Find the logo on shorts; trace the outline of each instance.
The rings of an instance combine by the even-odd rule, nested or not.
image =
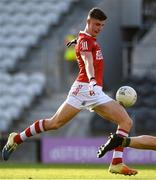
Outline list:
[[[71,93],[76,96],[79,92],[82,87],[82,85],[78,85],[78,87]]]

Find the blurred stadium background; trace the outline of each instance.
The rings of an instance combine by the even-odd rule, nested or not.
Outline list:
[[[9,133],[13,131],[19,132],[34,122],[34,120],[48,117],[52,115],[65,99],[70,86],[76,75],[77,74],[69,70],[71,65],[64,60],[65,44],[65,39],[67,35],[71,34],[75,35],[84,28],[85,20],[89,9],[95,6],[101,7],[107,14],[108,20],[103,31],[98,39],[103,49],[105,60],[105,76],[104,89],[109,95],[113,97],[117,89],[122,85],[129,85],[135,88],[138,94],[138,100],[135,106],[128,111],[134,121],[134,126],[132,130],[132,135],[143,134],[151,134],[156,135],[156,128],[155,124],[156,114],[156,0],[58,0],[0,0],[0,128],[1,148],[2,148]],[[44,143],[52,143],[60,137],[62,141],[67,142],[69,138],[75,138],[81,140],[88,138],[95,138],[107,136],[110,132],[115,131],[116,127],[109,122],[103,120],[95,114],[83,111],[71,122],[56,132],[49,132],[30,139],[16,151],[10,161],[27,162],[42,162],[45,151]],[[49,138],[53,140],[48,142]],[[74,140],[70,141],[74,143]]]

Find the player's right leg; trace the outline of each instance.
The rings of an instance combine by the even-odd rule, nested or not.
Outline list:
[[[2,157],[5,161],[9,159],[9,158],[13,151],[14,152],[18,145],[25,141],[28,138],[35,135],[45,131],[58,129],[65,124],[71,120],[74,116],[80,112],[80,110],[64,102],[57,111],[51,118],[46,119],[42,119],[35,122],[30,126],[20,133],[11,133],[8,138],[7,142],[2,151]]]
[[[131,118],[129,116],[124,108],[115,101],[110,101],[110,102],[102,104],[94,108],[94,111],[102,117],[111,121],[118,125],[117,134],[122,137],[124,136],[128,136],[128,134],[131,128],[133,123]],[[120,143],[118,139],[116,141],[116,137],[114,136],[110,138],[109,139],[106,144],[101,146],[99,149],[98,154],[97,152],[97,157],[101,158],[103,156],[109,151],[112,150],[120,145]]]
[[[118,147],[120,146],[122,142],[122,138],[127,137],[129,132],[131,128],[133,123],[131,118],[129,116],[124,108],[115,101],[111,101],[106,103],[105,103],[98,106],[94,108],[94,111],[102,117],[111,121],[118,125],[118,127],[117,131],[115,135],[111,135],[109,139],[106,143],[106,144],[100,146],[99,151],[98,149],[97,157],[101,158],[102,157],[109,151],[115,149],[115,156],[113,155],[112,163],[110,165],[109,170],[111,173],[115,173],[127,175],[133,175],[137,174],[137,171],[126,166],[123,162],[123,147]]]

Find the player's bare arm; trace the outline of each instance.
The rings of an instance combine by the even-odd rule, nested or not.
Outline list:
[[[94,71],[93,59],[92,52],[81,52],[81,55],[82,59],[84,62],[87,75],[88,78],[90,82],[89,85],[89,92],[91,96],[95,94],[94,91],[94,86],[96,86],[95,74]]]
[[[93,60],[92,52],[81,52],[81,56],[84,62],[87,75],[89,80],[93,77],[95,77],[94,71]]]

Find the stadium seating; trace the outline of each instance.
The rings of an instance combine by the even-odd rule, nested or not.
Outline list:
[[[156,50],[155,52],[156,46],[156,22],[149,31],[149,32],[145,34],[145,35],[140,41],[134,48],[132,55],[132,74],[135,75],[142,76],[148,73],[152,73],[155,74],[156,62],[156,58],[155,60],[156,54]]]
[[[9,71],[13,70],[16,66],[17,62],[25,57],[29,49],[37,44],[41,38],[47,34],[52,25],[56,25],[59,21],[61,14],[66,13],[68,10],[72,1],[73,0],[59,1],[54,0],[48,1],[36,0],[30,1],[18,0],[14,1],[10,0],[2,0],[0,3],[0,27],[1,25],[0,32],[0,70]]]
[[[155,114],[156,108],[156,95],[154,91],[155,91],[156,87],[156,79],[154,74],[147,74],[141,77],[141,76],[138,77],[139,79],[138,83],[136,83],[137,75],[136,77],[135,75],[136,79],[131,78],[130,84],[126,81],[124,81],[123,84],[126,82],[130,85],[134,87],[137,92],[138,96],[137,101],[135,106],[131,108],[130,116],[131,115],[133,114],[133,118],[135,122],[136,129],[135,129],[138,134],[142,133],[155,134],[156,130],[155,124],[156,112]]]
[[[10,0],[1,0],[0,3],[0,68],[0,122],[1,120],[0,132],[6,132],[13,120],[19,119],[24,110],[30,108],[32,104],[36,99],[36,97],[41,96],[43,93],[45,88],[46,78],[43,73],[35,72],[29,74],[22,72],[18,72],[18,63],[22,60],[26,61],[26,57],[31,48],[37,46],[41,39],[48,35],[49,30],[53,29],[53,26],[58,24],[61,16],[69,10],[71,3],[75,1],[73,0],[60,1],[56,0],[32,0],[34,1],[18,0],[14,1]]]
[[[23,111],[25,109],[30,107],[35,98],[35,97],[39,96],[43,93],[45,86],[46,80],[45,76],[41,73],[25,74],[27,73],[18,73],[14,75],[10,75],[7,73],[0,73],[0,116],[1,122],[0,131],[5,131],[8,127],[12,120],[17,119],[19,118]]]

